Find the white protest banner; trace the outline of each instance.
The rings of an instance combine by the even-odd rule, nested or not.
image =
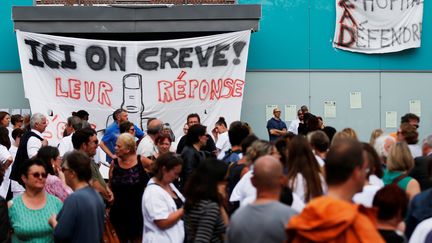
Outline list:
[[[336,0],[336,25],[333,46],[337,48],[354,52],[371,53],[386,53],[395,52],[411,48],[417,48],[421,46],[422,19],[423,17],[423,0]]]
[[[182,129],[188,113],[199,113],[202,124],[212,127],[221,115],[229,122],[239,120],[240,116],[245,82],[245,76],[250,36],[250,31],[244,31],[194,38],[159,41],[113,41],[70,38],[17,31],[17,37],[24,85],[25,95],[29,100],[32,113],[40,112],[48,116],[49,124],[44,136],[50,139],[50,144],[56,144],[62,135],[66,121],[73,111],[84,109],[90,113],[90,123],[99,131],[112,123],[112,114],[115,109],[122,108],[129,112],[129,120],[141,127],[145,127],[148,118],[154,117],[170,124],[178,140],[183,134]]]

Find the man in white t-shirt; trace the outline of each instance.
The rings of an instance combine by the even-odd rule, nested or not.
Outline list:
[[[72,136],[74,132],[82,128],[82,123],[80,118],[76,116],[72,116],[67,119],[67,128],[65,129],[69,130],[69,135],[66,136],[61,139],[58,145],[59,153],[61,157],[67,152],[73,151],[74,150],[72,142]]]
[[[303,123],[303,114],[302,110],[298,110],[297,113],[297,119],[292,121],[291,122],[288,128],[288,132],[291,132],[297,135],[298,133],[298,128],[300,123]]]
[[[17,154],[13,164],[10,178],[23,184],[20,177],[20,168],[23,162],[28,159],[35,157],[39,149],[43,146],[47,146],[48,142],[46,138],[44,138],[42,134],[45,130],[48,124],[47,118],[43,114],[39,113],[36,113],[31,116],[30,123],[31,131],[26,132],[21,138],[21,142],[18,148]]]
[[[158,152],[155,142],[156,137],[159,135],[162,129],[162,121],[155,118],[153,119],[149,119],[147,123],[147,133],[140,142],[137,149],[137,154],[138,154],[144,157],[148,157],[152,156],[156,153]]]

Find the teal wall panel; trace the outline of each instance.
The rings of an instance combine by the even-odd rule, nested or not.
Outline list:
[[[0,4],[0,28],[1,32],[0,37],[0,45],[2,48],[2,55],[0,55],[0,71],[15,71],[20,70],[20,66],[15,32],[14,32],[13,28],[12,13],[12,6],[25,6],[33,4],[33,0],[2,0]]]
[[[260,22],[260,30],[252,35],[248,64],[248,70],[292,69],[335,70],[432,70],[432,64],[429,60],[432,52],[432,16],[432,5],[427,2],[424,3],[424,12],[422,32],[422,47],[389,54],[368,54],[354,53],[337,49],[332,46],[335,24],[336,13],[335,8],[336,0],[240,0],[239,4],[262,4],[262,18]]]
[[[248,63],[248,70],[280,70],[304,69],[325,70],[329,69],[336,70],[432,70],[432,64],[429,60],[432,52],[432,42],[431,38],[432,32],[432,17],[427,13],[432,13],[432,6],[425,1],[422,37],[422,47],[389,54],[376,54],[372,55],[348,52],[333,48],[332,43],[335,25],[335,0],[239,0],[239,4],[262,4],[262,18],[260,22],[260,30],[252,35]],[[3,48],[0,60],[0,71],[15,71],[20,69],[16,40],[11,14],[12,6],[32,5],[33,0],[3,0],[0,4],[0,28],[2,32],[0,39],[0,44]]]
[[[248,63],[248,69],[284,69],[288,68],[295,69],[302,69],[309,66],[309,49],[308,12],[308,0],[263,0],[259,1],[249,0],[240,0],[241,4],[262,4],[262,18],[260,21],[260,30],[252,35]]]

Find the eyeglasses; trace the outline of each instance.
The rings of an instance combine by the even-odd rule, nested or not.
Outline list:
[[[45,173],[36,172],[31,174],[29,174],[36,178],[47,178],[47,174]]]
[[[63,173],[66,171],[71,170],[69,168],[63,167],[61,169]]]

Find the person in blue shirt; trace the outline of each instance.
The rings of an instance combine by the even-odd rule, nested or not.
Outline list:
[[[115,153],[115,146],[117,139],[120,134],[120,131],[119,126],[122,122],[127,121],[128,121],[128,114],[126,110],[122,109],[116,109],[118,110],[114,111],[113,116],[114,121],[111,125],[106,128],[105,133],[100,144],[101,149],[106,153],[106,161],[109,162],[114,159],[116,158]],[[135,125],[134,126],[135,132],[135,136],[139,139],[140,139],[144,136],[144,132],[139,128]]]
[[[267,123],[267,128],[269,136],[269,140],[271,141],[275,141],[278,138],[286,134],[287,134],[287,127],[284,121],[282,121],[280,117],[281,115],[281,111],[279,108],[275,108],[273,111],[274,118],[273,116]]]
[[[67,197],[61,210],[57,215],[53,214],[48,221],[48,222],[54,230],[54,241],[59,242],[82,243],[101,242],[104,228],[104,224],[105,206],[102,197],[88,184],[92,177],[91,166],[91,159],[84,153],[76,150],[66,154],[62,169],[67,184],[75,191]]]

